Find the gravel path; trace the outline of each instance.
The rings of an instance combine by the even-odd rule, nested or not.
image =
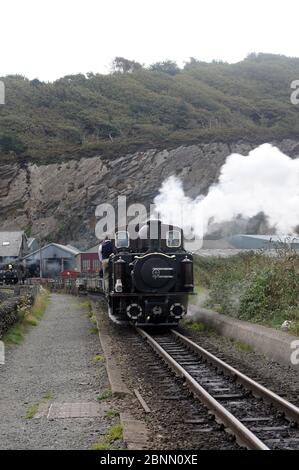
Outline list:
[[[94,330],[94,326],[89,319],[85,300],[65,295],[52,294],[50,303],[40,323],[27,334],[22,344],[8,348],[6,355],[6,364],[0,367],[0,449],[87,449],[100,440],[105,432],[113,423],[113,419],[106,417],[105,412],[111,406],[105,401],[98,403],[97,398],[108,386],[105,365],[94,360],[95,355],[102,353],[98,337]],[[47,419],[47,411],[51,404],[72,403],[82,404],[87,402],[99,407],[98,417]],[[37,404],[46,412],[39,418],[27,419],[26,414]]]

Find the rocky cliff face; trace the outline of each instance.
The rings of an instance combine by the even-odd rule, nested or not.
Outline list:
[[[164,179],[173,174],[181,178],[188,195],[194,197],[207,191],[208,187],[218,178],[219,171],[227,156],[233,152],[247,154],[255,145],[244,142],[239,142],[232,145],[221,143],[201,144],[160,151],[152,150],[130,154],[114,160],[108,160],[98,156],[84,159],[46,165],[26,164],[0,165],[0,229],[27,229],[33,236],[39,233],[47,240],[73,243],[82,248],[92,244],[95,240],[94,232],[95,220],[95,209],[98,204],[105,202],[115,203],[118,195],[128,196],[128,202],[151,203]],[[288,140],[274,142],[282,151],[293,157],[299,157],[299,142]]]

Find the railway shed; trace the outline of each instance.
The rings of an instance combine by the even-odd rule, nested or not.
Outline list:
[[[232,236],[229,240],[230,244],[235,247],[239,249],[274,249],[278,246],[285,243],[294,249],[299,251],[299,236],[275,235],[261,235],[239,234]]]
[[[68,245],[63,245],[55,243],[50,243],[24,257],[25,264],[31,276],[36,276],[52,278],[60,276],[60,273],[66,270],[75,270],[75,257],[79,252],[78,248]],[[41,267],[41,273],[39,272]]]

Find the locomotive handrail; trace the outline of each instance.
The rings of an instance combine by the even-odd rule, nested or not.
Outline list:
[[[158,255],[166,257],[170,259],[176,258],[175,257],[175,255],[166,255],[165,253],[159,252],[149,252],[151,253],[147,253],[141,256],[136,255],[135,254],[134,259],[142,259],[148,256]]]

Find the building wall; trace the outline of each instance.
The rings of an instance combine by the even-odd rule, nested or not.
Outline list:
[[[75,255],[68,251],[54,245],[49,245],[39,250],[25,258],[25,262],[28,269],[29,269],[30,275],[35,276],[39,276],[40,258],[40,254],[41,252],[42,268],[42,273],[43,277],[48,277],[52,278],[59,277],[61,272],[67,270],[74,270],[76,265]]]
[[[99,272],[100,268],[100,264],[99,259],[97,253],[80,253],[80,255],[77,255],[77,261],[79,258],[79,264],[80,272],[85,273],[95,273]],[[77,269],[78,267],[78,260],[77,262]]]

